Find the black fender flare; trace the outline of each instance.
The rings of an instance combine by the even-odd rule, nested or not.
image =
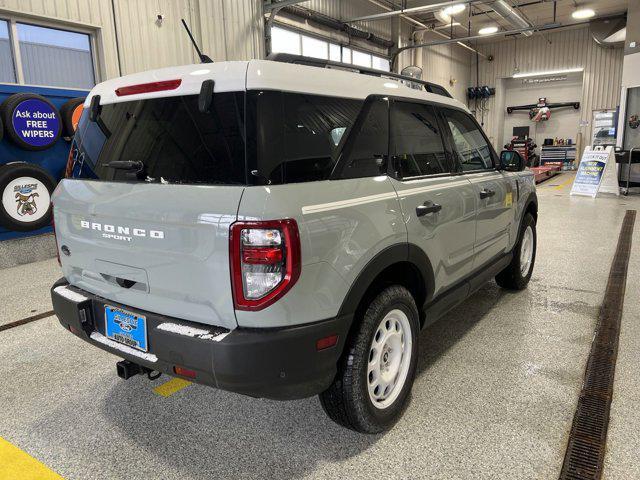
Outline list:
[[[537,193],[533,190],[528,196],[524,204],[524,207],[522,216],[520,220],[521,224],[525,213],[533,203],[534,207],[535,205],[536,216],[537,218],[538,204]]]
[[[434,288],[434,274],[431,262],[423,250],[416,245],[409,243],[403,243],[386,247],[373,257],[355,279],[341,305],[338,316],[346,315],[353,316],[365,294],[376,278],[386,269],[397,263],[406,262],[413,264],[420,273],[425,283],[425,303],[432,299]],[[418,310],[422,309],[423,305],[418,305]]]

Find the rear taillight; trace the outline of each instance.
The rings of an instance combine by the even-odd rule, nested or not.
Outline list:
[[[71,178],[72,176],[75,159],[75,157],[77,153],[77,149],[74,142],[71,147],[69,153],[65,169],[65,178]]]
[[[181,84],[181,79],[177,79],[171,80],[153,82],[116,88],[115,92],[118,97],[123,96],[169,90],[176,90]]]
[[[236,222],[230,226],[230,258],[233,295],[235,308],[239,310],[260,310],[272,304],[286,293],[295,283],[299,277],[301,268],[300,238],[297,223],[291,219],[282,220],[247,222]]]

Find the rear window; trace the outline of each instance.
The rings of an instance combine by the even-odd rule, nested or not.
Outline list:
[[[73,152],[76,160],[72,175],[77,178],[91,178],[109,181],[139,181],[163,183],[213,184],[245,184],[244,93],[215,93],[209,113],[201,113],[197,107],[198,96],[194,95],[159,98],[102,105],[98,121],[90,122],[88,108],[84,112],[74,142]],[[116,167],[118,162],[135,162],[131,168],[123,168],[122,164]]]

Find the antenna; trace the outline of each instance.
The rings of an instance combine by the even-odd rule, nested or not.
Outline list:
[[[201,63],[213,63],[212,59],[206,55],[202,53],[195,40],[185,20],[181,18],[181,21],[198,55],[200,59]]]

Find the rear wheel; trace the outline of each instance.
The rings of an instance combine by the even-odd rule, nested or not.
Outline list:
[[[513,258],[508,267],[498,274],[495,278],[498,285],[504,288],[514,290],[520,290],[525,288],[529,282],[531,277],[535,261],[537,239],[536,234],[536,226],[534,217],[528,212],[523,219],[518,242],[515,247],[513,253]]]
[[[418,312],[413,297],[403,286],[391,286],[379,294],[367,308],[357,330],[346,347],[346,353],[340,363],[338,373],[332,385],[320,395],[322,407],[332,420],[346,427],[362,433],[378,433],[389,429],[400,417],[407,403],[415,375],[417,355],[417,334],[419,329]]]

